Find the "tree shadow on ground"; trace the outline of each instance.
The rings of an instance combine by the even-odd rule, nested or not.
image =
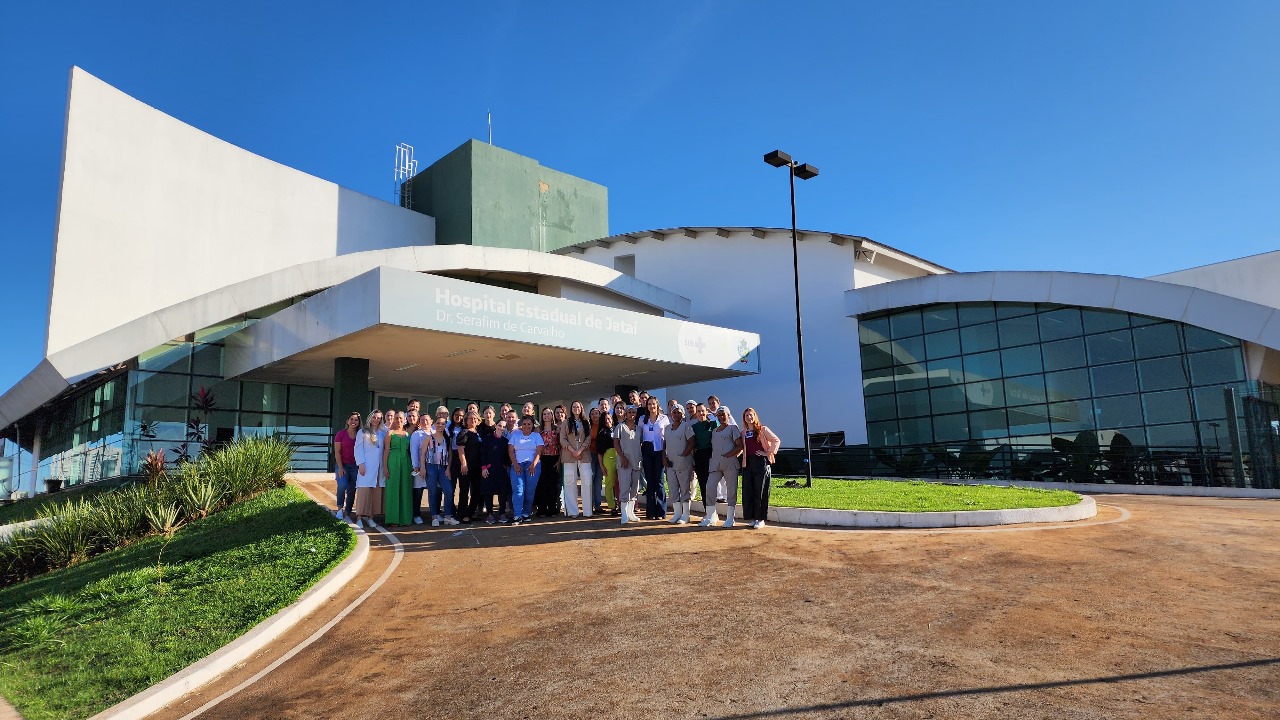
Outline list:
[[[862,707],[878,707],[895,703],[905,703],[940,699],[1053,689],[1086,685],[1118,683],[1269,666],[1280,664],[1280,659],[1275,657],[1230,663],[1189,667],[1137,673],[1068,680],[946,690],[895,696],[876,697],[802,706],[795,706],[718,716],[714,720],[745,720],[798,715],[804,713],[829,712]]]

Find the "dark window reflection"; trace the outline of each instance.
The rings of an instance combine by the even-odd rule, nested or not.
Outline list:
[[[1196,443],[1204,428],[1225,419],[1223,387],[1239,387],[1246,379],[1241,342],[1219,334],[1174,322],[1119,312],[1046,304],[979,303],[943,304],[860,320],[861,355],[870,442],[875,445],[958,443],[971,439],[996,442],[1019,438],[1046,443],[1050,434],[1071,436],[1083,430],[1097,430],[1105,444],[1119,431],[1138,444],[1178,447]]]

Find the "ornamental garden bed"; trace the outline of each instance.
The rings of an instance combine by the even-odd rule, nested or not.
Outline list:
[[[152,534],[127,546],[0,590],[0,606],[7,610],[0,618],[0,692],[29,720],[89,717],[131,696],[221,648],[296,599],[348,555],[356,544],[353,532],[297,488],[274,488],[212,516],[187,524],[170,535]]]
[[[781,507],[890,512],[949,512],[1057,507],[1075,505],[1083,500],[1079,494],[1070,491],[998,486],[955,484],[917,480],[900,481],[888,480],[852,480],[829,478],[814,478],[812,488],[785,487],[788,481],[803,483],[805,478],[787,477],[774,477],[770,498],[770,506]]]

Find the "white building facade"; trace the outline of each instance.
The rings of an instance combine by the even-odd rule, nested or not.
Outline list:
[[[174,461],[245,434],[286,435],[296,443],[299,470],[329,470],[332,431],[352,410],[479,401],[547,406],[640,388],[683,401],[717,395],[737,413],[752,405],[790,449],[803,446],[790,230],[758,227],[683,227],[609,234],[606,188],[483,143],[467,142],[403,185],[399,206],[369,197],[247,152],[147,106],[77,68],[72,70],[44,361],[0,397],[0,490],[40,491],[49,478],[78,483],[132,473],[149,450],[165,450]],[[1091,480],[1263,488],[1280,486],[1280,283],[1280,252],[1143,279],[1061,272],[958,272],[861,236],[807,230],[797,233],[810,431],[821,439],[819,472],[1057,479],[1084,469]]]

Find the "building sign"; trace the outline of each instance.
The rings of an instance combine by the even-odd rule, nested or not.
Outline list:
[[[226,338],[225,368],[228,377],[235,377],[263,366],[380,325],[495,339],[623,357],[718,369],[745,374],[759,372],[759,338],[758,334],[578,301],[494,287],[447,277],[381,266],[306,299]]]
[[[384,269],[383,289],[399,288],[401,281],[408,280],[405,297],[418,298],[419,302],[384,301],[383,322],[411,327],[466,334],[594,352],[729,369],[751,374],[759,371],[759,338],[757,334],[576,301],[493,287],[432,275],[394,272]],[[396,310],[387,314],[388,304]]]

